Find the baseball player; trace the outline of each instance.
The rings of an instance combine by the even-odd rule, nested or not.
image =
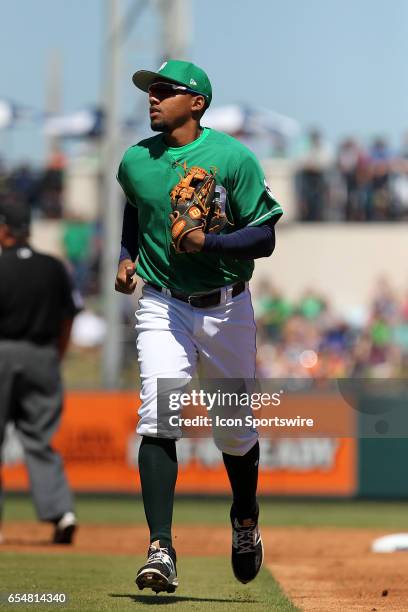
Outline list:
[[[156,592],[174,592],[178,584],[175,553],[171,531],[174,494],[177,476],[176,440],[181,436],[178,429],[162,431],[158,426],[157,401],[157,379],[165,378],[190,380],[199,364],[203,377],[251,379],[255,378],[256,332],[248,283],[253,271],[255,258],[271,256],[275,245],[274,226],[283,211],[271,194],[258,161],[248,149],[230,136],[201,126],[201,119],[212,100],[212,89],[208,77],[202,69],[189,62],[168,59],[157,72],[139,70],[133,76],[133,83],[148,95],[151,129],[159,134],[131,146],[125,153],[118,169],[118,179],[127,199],[123,220],[122,245],[115,287],[117,291],[130,295],[136,288],[135,271],[145,282],[136,316],[137,346],[141,380],[141,404],[137,431],[142,437],[139,455],[139,467],[143,500],[150,536],[147,562],[136,574],[138,588],[150,587]],[[258,434],[252,427],[235,428],[225,431],[213,430],[215,443],[222,453],[233,496],[230,518],[232,526],[232,565],[235,577],[244,584],[254,579],[263,563],[263,549],[258,524],[259,511],[256,496],[259,455]],[[216,223],[208,220],[202,200],[209,197],[217,201]]]
[[[71,544],[77,524],[73,508],[73,497],[65,475],[60,455],[52,448],[50,441],[58,427],[61,418],[63,399],[60,364],[68,345],[73,319],[82,306],[74,293],[70,280],[62,263],[53,257],[36,252],[29,244],[29,211],[18,202],[1,201],[0,206],[0,246],[2,250],[0,257],[0,452],[7,422],[13,422],[23,447],[35,509],[40,520],[54,523],[53,542],[57,544]],[[0,486],[0,516],[2,491]]]

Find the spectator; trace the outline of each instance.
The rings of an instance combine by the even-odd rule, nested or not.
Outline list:
[[[22,163],[8,170],[0,158],[0,194],[9,200],[22,202],[24,204],[29,206],[31,210],[38,217],[55,218],[61,218],[62,214],[63,182],[64,158],[59,155],[52,158],[46,168],[35,169],[27,163]]]
[[[374,140],[369,152],[369,187],[366,205],[366,219],[370,221],[392,219],[394,212],[391,188],[391,183],[392,159],[391,152],[385,139],[379,137]]]
[[[399,303],[396,295],[390,283],[386,277],[382,276],[378,279],[372,299],[372,313],[374,317],[384,317],[384,319],[390,321],[394,320],[397,315],[398,317],[399,307]]]
[[[83,296],[87,293],[89,268],[92,243],[92,225],[77,215],[72,215],[63,221],[63,242],[65,255],[71,267],[74,284]]]
[[[340,144],[337,156],[337,169],[340,175],[344,189],[344,197],[341,203],[342,212],[341,219],[348,221],[353,221],[362,220],[362,198],[366,182],[367,168],[367,159],[357,142],[352,138],[348,138]]]
[[[394,172],[391,183],[392,194],[396,204],[396,214],[397,218],[404,219],[408,218],[408,132],[404,136],[399,156],[394,163]]]
[[[300,205],[300,219],[304,221],[324,221],[325,204],[327,203],[328,187],[328,173],[332,163],[332,153],[330,147],[323,139],[320,132],[314,128],[309,133],[305,151],[298,157],[297,187]]]
[[[41,191],[41,200],[40,205],[45,217],[50,218],[60,218],[62,215],[62,204],[63,186],[65,162],[64,156],[60,153],[54,153],[49,161],[40,179]]]
[[[8,188],[8,175],[6,167],[3,159],[0,156],[0,196],[4,195],[7,192]]]
[[[292,312],[292,307],[288,301],[282,296],[280,292],[266,280],[259,285],[254,303],[255,316],[260,323],[268,338],[272,340],[278,338],[282,324],[289,318]]]
[[[36,191],[36,183],[37,183],[35,175],[31,167],[27,163],[23,163],[15,168],[11,173],[8,180],[8,188],[23,204],[29,208],[32,207]]]
[[[298,307],[298,311],[301,315],[307,319],[316,319],[321,313],[325,307],[325,302],[323,298],[316,292],[311,289],[306,290],[301,299]]]

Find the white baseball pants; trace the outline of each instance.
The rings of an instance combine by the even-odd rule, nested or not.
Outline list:
[[[236,378],[255,379],[256,342],[256,330],[250,293],[247,285],[244,291],[235,297],[231,297],[231,287],[223,287],[221,305],[208,308],[197,308],[157,291],[146,283],[136,314],[137,347],[141,381],[141,404],[137,431],[140,435],[157,436],[157,378],[191,379],[200,361],[200,374],[205,378]],[[215,444],[221,451],[234,455],[243,455],[250,450],[257,440],[258,434],[254,429],[244,425],[242,428],[235,427],[220,434],[213,430]],[[171,437],[177,439],[182,435],[178,428]]]

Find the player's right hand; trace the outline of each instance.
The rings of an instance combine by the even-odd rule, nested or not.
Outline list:
[[[137,281],[134,277],[136,269],[135,264],[130,260],[126,259],[119,262],[118,270],[115,282],[115,291],[126,294],[133,294],[137,284]]]

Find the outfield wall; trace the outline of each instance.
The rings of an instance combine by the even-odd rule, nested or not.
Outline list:
[[[305,289],[312,288],[322,293],[340,310],[356,307],[367,304],[371,297],[376,283],[380,276],[386,276],[397,290],[406,292],[408,287],[408,225],[404,223],[392,224],[388,223],[313,223],[289,225],[278,225],[276,230],[277,242],[276,249],[271,258],[257,260],[253,282],[254,289],[260,279],[268,278],[275,285],[290,299],[297,299]]]
[[[261,437],[261,465],[258,490],[264,495],[322,497],[387,497],[408,498],[408,480],[405,467],[408,457],[408,440],[357,439],[357,418],[354,437],[278,438]],[[67,394],[62,426],[54,441],[64,458],[69,481],[76,492],[140,493],[140,483],[137,470],[137,460],[140,437],[136,435],[138,396],[131,392],[72,392]],[[197,439],[186,438],[178,442],[179,469],[178,492],[182,494],[217,495],[230,493],[221,455],[210,438]],[[6,490],[26,491],[29,487],[24,465],[22,449],[13,431],[9,429],[3,451],[3,483]],[[304,401],[309,403],[312,398],[305,396]]]
[[[260,280],[267,278],[289,298],[296,300],[306,289],[312,288],[327,296],[338,310],[352,309],[368,303],[378,278],[385,275],[399,291],[406,291],[408,286],[408,253],[407,224],[374,223],[370,224],[355,223],[339,224],[328,223],[288,224],[279,223],[277,227],[277,247],[271,258],[257,260],[252,285],[254,291]],[[62,252],[62,224],[57,221],[38,221],[33,224],[32,241],[34,247],[61,256]]]

